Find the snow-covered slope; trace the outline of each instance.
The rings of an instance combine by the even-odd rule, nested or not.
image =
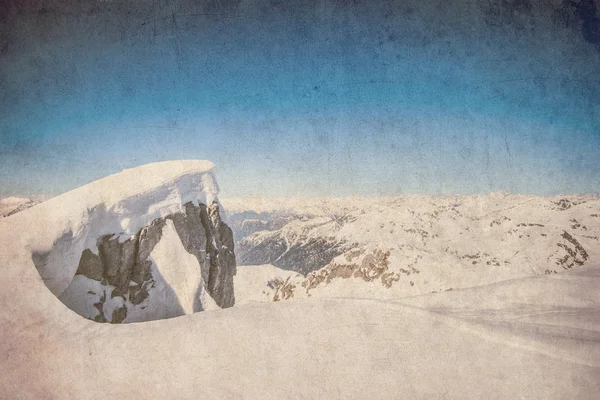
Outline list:
[[[259,266],[241,266],[237,268],[237,272],[234,281],[234,287],[236,299],[236,305],[268,302],[293,298],[294,291],[287,293],[284,287],[290,287],[290,283],[296,285],[303,280],[303,276],[293,271],[284,270],[268,264]],[[297,295],[295,299],[302,298],[306,298]]]
[[[29,208],[46,200],[48,198],[44,196],[35,196],[31,197],[6,197],[0,198],[0,218],[5,217],[12,215]]]
[[[99,324],[81,317],[61,303],[45,284],[36,269],[34,253],[51,252],[53,262],[47,271],[67,276],[60,266],[74,274],[90,234],[99,237],[113,231],[119,216],[131,218],[118,224],[125,239],[157,218],[164,218],[163,239],[151,251],[154,262],[174,258],[187,265],[192,259],[176,249],[179,244],[173,231],[177,221],[165,217],[183,211],[187,200],[214,198],[216,190],[211,164],[188,162],[162,164],[155,175],[153,166],[107,178],[0,221],[0,338],[0,397],[8,399],[104,399],[108,398],[153,399],[175,398],[180,399],[382,398],[515,399],[597,399],[600,392],[600,333],[598,327],[600,280],[600,266],[588,264],[579,269],[462,291],[441,293],[410,300],[340,299],[314,299],[242,306],[135,324]],[[167,277],[183,293],[191,291],[187,282],[196,282],[199,276],[183,279],[172,271]],[[54,291],[68,286],[59,279],[53,285]],[[127,187],[114,188],[123,179]],[[136,177],[144,184],[127,181]],[[488,318],[497,309],[499,317]]]
[[[305,279],[290,279],[288,285],[295,285],[294,296],[371,296],[390,299],[480,285],[527,276],[556,273],[587,264],[600,262],[600,196],[594,195],[547,198],[499,193],[453,197],[411,196],[380,198],[284,199],[276,200],[254,199],[224,200],[237,241],[236,250],[239,265],[260,265],[269,264],[306,275]]]

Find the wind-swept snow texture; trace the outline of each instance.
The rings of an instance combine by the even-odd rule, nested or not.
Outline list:
[[[74,275],[85,246],[118,229],[124,241],[157,218],[164,218],[161,234],[167,239],[154,247],[151,258],[156,264],[172,255],[186,265],[192,259],[166,245],[177,244],[173,230],[178,223],[168,215],[185,212],[184,204],[199,198],[207,203],[217,194],[210,163],[185,162],[146,167],[107,178],[0,221],[0,338],[0,397],[8,399],[93,399],[119,398],[134,399],[267,399],[364,398],[447,399],[598,399],[600,392],[600,301],[600,270],[597,263],[557,274],[528,278],[475,288],[400,300],[337,298],[249,305],[136,324],[100,324],[81,317],[61,303],[47,287],[37,271],[34,259],[47,255],[46,277]],[[164,276],[183,292],[191,291],[174,271]],[[52,280],[53,292],[63,294],[72,279]],[[134,179],[125,187],[113,187],[123,178]],[[117,224],[119,214],[131,219]]]

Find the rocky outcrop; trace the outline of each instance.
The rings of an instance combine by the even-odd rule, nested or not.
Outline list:
[[[221,308],[233,306],[235,301],[233,287],[233,276],[235,272],[236,263],[234,251],[233,231],[221,220],[218,203],[213,203],[209,208],[200,204],[200,214],[207,237],[206,242],[206,248],[208,267],[203,269],[208,270],[207,289],[211,296]]]
[[[236,272],[236,263],[232,230],[221,220],[218,203],[194,205],[190,202],[184,205],[185,211],[156,219],[133,236],[123,240],[117,235],[105,235],[97,240],[97,254],[86,248],[82,254],[74,280],[83,277],[97,282],[86,287],[98,287],[98,283],[105,290],[99,294],[97,290],[89,290],[79,296],[73,294],[73,288],[68,288],[69,296],[62,301],[72,309],[81,309],[81,305],[72,303],[90,301],[85,299],[85,295],[98,295],[93,305],[99,312],[93,319],[99,322],[135,322],[131,320],[125,321],[129,312],[136,308],[145,309],[155,304],[177,298],[177,292],[167,297],[164,293],[172,288],[164,289],[165,280],[152,257],[153,251],[162,238],[165,227],[173,227],[185,251],[196,258],[201,277],[201,281],[195,295],[198,299],[193,311],[201,311],[206,301],[213,303],[210,299],[201,300],[202,294],[206,292],[218,307],[224,308],[233,306],[235,302],[233,278]],[[183,314],[181,307],[176,307],[169,317]]]
[[[358,253],[356,259],[361,259],[360,263],[356,262],[352,262],[353,259],[349,257],[346,258],[347,263],[339,263],[333,262],[320,270],[309,273],[302,285],[306,289],[306,293],[322,284],[327,285],[334,279],[339,278],[345,279],[352,278],[359,278],[367,282],[371,282],[375,280],[380,279],[383,286],[387,288],[391,287],[393,283],[398,281],[400,277],[398,273],[394,272],[388,272],[389,263],[388,259],[390,255],[390,251],[384,252],[378,249],[361,257],[363,255]]]

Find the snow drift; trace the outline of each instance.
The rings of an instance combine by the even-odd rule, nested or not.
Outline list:
[[[216,307],[230,307],[234,304],[233,279],[235,272],[235,260],[231,230],[221,221],[217,198],[218,188],[213,173],[214,165],[208,162],[185,161],[157,163],[129,170],[105,178],[53,199],[32,209],[26,214],[19,214],[6,219],[7,226],[22,226],[29,217],[35,222],[30,228],[30,236],[23,236],[32,258],[47,287],[67,306],[82,316],[100,322],[135,322],[174,317]]]

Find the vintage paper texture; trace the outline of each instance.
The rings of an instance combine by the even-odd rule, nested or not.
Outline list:
[[[148,0],[33,1],[3,0],[0,9],[0,399],[408,399],[596,399],[600,398],[600,10],[597,0],[376,1]]]

